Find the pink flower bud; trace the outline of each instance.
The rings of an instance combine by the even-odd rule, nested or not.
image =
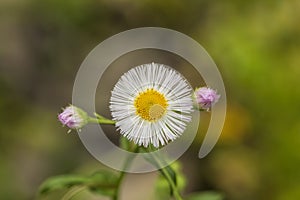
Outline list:
[[[79,108],[72,105],[71,105],[62,110],[64,111],[58,115],[58,118],[61,123],[71,129],[79,129],[81,128],[88,123],[88,114]]]
[[[206,87],[200,87],[202,88],[197,88],[194,93],[196,101],[199,105],[201,109],[208,110],[219,100],[220,96],[216,91],[210,88]]]

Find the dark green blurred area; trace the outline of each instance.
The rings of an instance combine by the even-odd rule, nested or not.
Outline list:
[[[173,29],[189,35],[200,43],[212,57],[221,71],[226,87],[228,99],[228,113],[225,127],[217,146],[209,156],[201,160],[196,157],[201,143],[196,141],[191,149],[183,157],[183,169],[188,181],[186,192],[201,190],[215,190],[223,192],[229,200],[251,200],[255,199],[294,200],[300,199],[300,116],[300,92],[299,88],[300,66],[300,0],[287,0],[241,1],[237,0],[223,1],[185,0],[105,0],[101,1],[81,0],[43,0],[1,0],[0,5],[0,126],[0,172],[1,182],[0,193],[1,199],[34,199],[40,183],[47,177],[59,174],[76,172],[88,174],[100,166],[85,149],[76,134],[66,134],[66,129],[61,127],[56,118],[60,108],[71,102],[72,88],[76,72],[87,54],[100,42],[113,35],[131,28],[147,26],[155,26]],[[208,120],[209,114],[204,114],[204,119]]]

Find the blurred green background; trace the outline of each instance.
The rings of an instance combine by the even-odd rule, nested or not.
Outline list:
[[[104,0],[100,1],[84,0],[0,0],[0,159],[0,199],[35,199],[38,186],[46,177],[66,173],[81,173],[88,174],[102,167],[86,150],[76,134],[66,134],[66,128],[62,128],[56,117],[61,108],[71,102],[73,82],[78,68],[85,57],[98,43],[115,34],[128,29],[146,26],[155,26],[173,29],[188,35],[198,41],[210,54],[220,69],[225,83],[228,99],[228,112],[225,126],[218,144],[209,156],[201,160],[196,157],[202,139],[197,139],[189,150],[181,159],[183,171],[187,177],[187,186],[184,193],[208,190],[216,190],[224,193],[227,200],[251,200],[255,199],[294,200],[300,199],[300,92],[299,88],[300,66],[300,0],[273,0],[253,1],[231,0],[226,1],[208,0]],[[153,177],[155,173],[142,175],[130,175],[123,189],[124,199],[140,199],[136,195],[137,187],[144,187],[144,192],[153,188]],[[76,199],[100,199],[100,197],[83,194]],[[203,120],[208,122],[210,114],[204,114]],[[48,199],[59,199],[60,194],[56,195]],[[200,129],[205,132],[205,125]]]

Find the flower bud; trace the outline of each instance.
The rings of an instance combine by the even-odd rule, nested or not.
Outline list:
[[[85,112],[81,109],[75,106],[71,105],[62,110],[64,111],[58,115],[58,117],[59,121],[64,125],[70,128],[71,129],[79,129],[81,128],[88,123],[88,120],[89,118],[86,112]]]
[[[216,91],[210,88],[206,87],[200,87],[195,90],[194,95],[197,103],[199,104],[200,108],[201,109],[208,110],[219,100],[220,96]]]

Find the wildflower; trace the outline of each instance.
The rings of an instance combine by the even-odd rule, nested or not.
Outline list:
[[[88,123],[88,120],[89,118],[86,112],[75,106],[71,105],[62,110],[64,111],[58,115],[58,118],[60,122],[70,128],[69,133],[71,130],[72,129],[79,129],[81,128]]]
[[[195,98],[197,103],[198,103],[201,109],[208,110],[219,100],[220,96],[216,91],[210,88],[206,87],[201,87],[197,89],[196,89],[194,93]]]
[[[170,140],[173,141],[183,133],[187,124],[191,119],[191,113],[193,110],[192,89],[184,77],[176,71],[166,65],[153,63],[138,66],[123,74],[113,89],[110,101],[110,108],[113,118],[116,122],[116,126],[122,135],[133,141],[137,144],[146,147],[151,144],[155,147],[167,144]]]

